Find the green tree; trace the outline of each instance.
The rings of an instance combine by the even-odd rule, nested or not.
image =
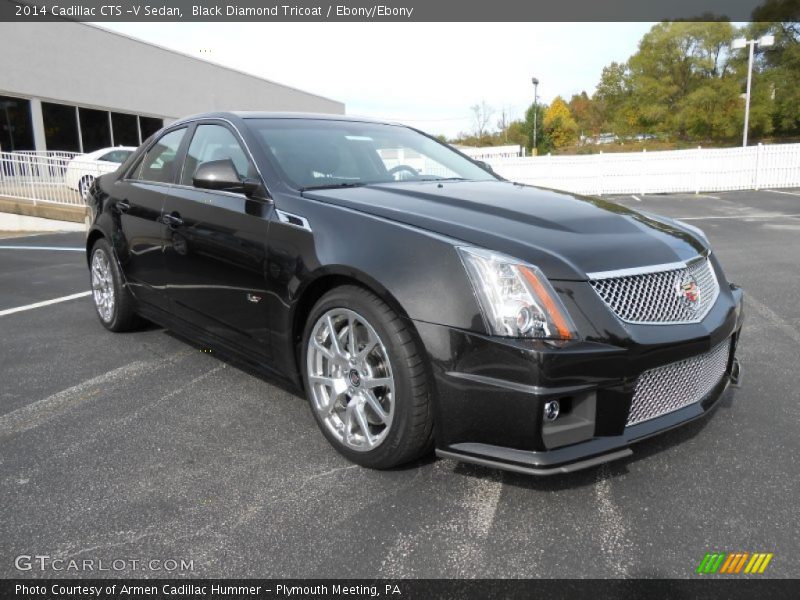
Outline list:
[[[800,2],[780,2],[776,0],[770,0],[754,11],[754,22],[747,30],[747,35],[752,38],[759,38],[767,33],[775,36],[775,46],[756,49],[756,71],[754,75],[752,104],[758,104],[755,109],[757,115],[768,111],[771,124],[777,132],[788,135],[800,135]],[[761,105],[763,101],[769,105],[766,110]],[[751,122],[753,119],[753,106],[751,106]],[[761,99],[762,94],[766,97]]]
[[[574,143],[578,135],[578,126],[566,102],[558,95],[545,112],[543,127],[556,149]]]
[[[718,85],[718,80],[731,76],[734,72],[729,62],[729,47],[736,31],[728,21],[709,21],[705,22],[666,22],[655,25],[641,40],[638,51],[628,61],[627,85],[629,93],[624,108],[627,125],[649,131],[658,131],[685,139],[690,135],[690,124],[705,123],[707,128],[716,122],[715,112],[734,101],[737,93],[733,86]],[[697,93],[700,88],[710,88],[726,95],[717,102],[708,102],[708,93]],[[706,111],[699,117],[696,111]]]

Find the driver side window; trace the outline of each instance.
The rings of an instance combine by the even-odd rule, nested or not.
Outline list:
[[[210,124],[204,124],[197,127],[188,150],[184,164],[180,184],[188,186],[193,186],[193,177],[198,167],[204,163],[222,160],[231,160],[240,180],[256,176],[256,172],[239,142],[230,130],[222,125]]]

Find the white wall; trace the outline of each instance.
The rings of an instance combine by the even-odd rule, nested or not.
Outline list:
[[[0,61],[0,94],[28,97],[174,119],[196,113],[218,110],[263,110],[317,112],[343,114],[345,108],[343,103],[238,72],[85,24],[72,22],[14,23],[0,23],[2,54]]]

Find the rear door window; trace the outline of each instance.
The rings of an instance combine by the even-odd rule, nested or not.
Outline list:
[[[177,154],[186,131],[186,127],[166,133],[147,152],[138,168],[134,178],[144,181],[167,183],[173,183],[175,174]]]

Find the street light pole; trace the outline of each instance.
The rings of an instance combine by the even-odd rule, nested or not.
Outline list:
[[[748,41],[749,50],[748,69],[748,73],[746,89],[746,98],[745,115],[743,135],[743,147],[747,146],[749,126],[749,116],[751,92],[752,76],[752,69],[754,53],[755,41]]]
[[[742,38],[734,40],[731,46],[732,49],[739,49],[749,46],[748,72],[746,90],[745,116],[743,134],[743,147],[747,147],[749,126],[749,115],[751,95],[752,75],[754,52],[755,45],[757,44],[762,47],[772,46],[774,43],[774,37],[770,35],[766,35],[757,40],[749,40]]]
[[[534,88],[534,112],[533,135],[533,152],[538,154],[537,149],[537,122],[538,108],[537,104],[538,96],[538,87],[539,81],[536,77],[532,77],[532,81]]]

